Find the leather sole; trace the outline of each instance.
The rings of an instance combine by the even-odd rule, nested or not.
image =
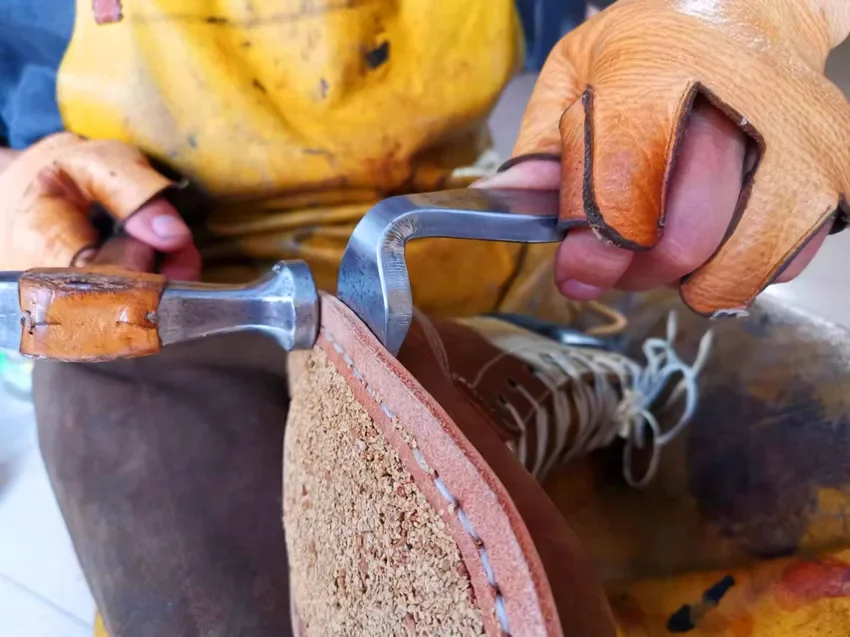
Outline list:
[[[284,461],[284,517],[290,561],[294,609],[303,635],[351,634],[367,627],[388,634],[435,634],[464,634],[473,629],[475,617],[486,635],[615,635],[609,606],[584,551],[551,501],[488,425],[484,414],[459,393],[442,367],[439,352],[423,330],[413,329],[398,360],[390,355],[351,311],[335,298],[323,294],[321,338],[312,352],[291,357],[292,406],[287,427]],[[397,592],[407,590],[409,611],[400,607]],[[388,523],[387,518],[402,513],[409,524]],[[413,529],[419,534],[412,543],[401,537]],[[393,563],[407,551],[407,565]],[[340,565],[354,565],[357,574]]]

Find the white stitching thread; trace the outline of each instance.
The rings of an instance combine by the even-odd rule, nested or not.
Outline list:
[[[496,614],[503,633],[511,635],[505,601],[500,588],[496,580],[492,564],[483,542],[475,530],[469,518],[463,510],[459,502],[451,493],[445,484],[438,476],[437,472],[428,464],[420,450],[408,445],[418,465],[432,477],[435,487],[440,494],[449,504],[449,510],[455,514],[465,532],[471,537],[479,552],[479,557],[487,579],[494,592]],[[375,393],[366,381],[364,376],[354,367],[353,360],[325,329],[321,329],[321,334],[332,346],[351,370],[356,379],[363,384],[367,392],[376,402],[378,406],[389,419],[395,420],[395,416],[385,404],[377,398]]]

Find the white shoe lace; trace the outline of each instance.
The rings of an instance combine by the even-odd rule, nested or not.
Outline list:
[[[597,349],[565,345],[523,330],[511,329],[489,329],[477,318],[474,327],[487,339],[504,352],[523,360],[548,390],[548,395],[535,397],[527,388],[511,380],[512,386],[533,408],[531,416],[523,418],[515,405],[506,397],[500,397],[504,408],[512,415],[520,432],[519,438],[508,443],[512,451],[537,479],[542,480],[552,470],[574,458],[609,445],[619,436],[625,440],[623,456],[623,477],[634,488],[642,488],[651,481],[657,471],[661,450],[685,428],[696,410],[698,395],[697,379],[711,350],[712,334],[709,330],[700,341],[696,358],[690,365],[681,360],[674,348],[677,329],[677,315],[673,311],[668,317],[666,338],[650,338],[642,345],[646,363],[642,366],[623,354]],[[632,465],[634,450],[645,447],[648,431],[652,434],[652,449],[648,466],[642,477],[635,478]],[[528,467],[528,426],[534,427],[537,446],[534,466]],[[673,425],[664,431],[660,424],[681,403],[681,412]],[[541,404],[551,396],[554,408],[549,410]],[[485,367],[473,383],[473,387],[484,377]],[[654,405],[666,391],[666,396],[659,405]],[[554,432],[554,442],[549,440],[550,432]],[[590,374],[594,382],[587,382]]]

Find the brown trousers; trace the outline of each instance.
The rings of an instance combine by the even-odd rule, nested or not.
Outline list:
[[[244,334],[225,336],[168,348],[160,356],[100,365],[38,364],[35,369],[34,390],[40,445],[52,483],[85,574],[111,637],[260,637],[290,635],[288,577],[281,517],[282,444],[287,405],[284,352],[263,336]]]
[[[850,332],[766,299],[753,307],[749,320],[714,322],[715,347],[700,380],[700,406],[686,433],[664,449],[658,477],[644,490],[629,489],[622,483],[618,448],[570,465],[547,481],[548,492],[587,548],[604,582],[625,635],[663,634],[668,622],[731,574],[736,582],[714,622],[732,622],[728,631],[708,622],[706,630],[725,635],[738,634],[738,615],[774,634],[801,635],[845,634],[850,597],[843,586],[850,580],[850,461]],[[112,637],[276,636],[289,634],[287,572],[281,517],[281,447],[287,405],[283,352],[262,336],[245,334],[171,347],[157,357],[100,366],[41,364],[36,367],[35,396],[43,454],[81,562]],[[664,293],[621,307],[631,319],[622,344],[637,357],[647,334],[663,334],[668,311],[680,308],[674,294]],[[691,313],[679,313],[680,354],[691,361],[707,323]],[[783,573],[802,573],[791,606]],[[811,619],[805,633],[798,612]],[[801,555],[789,562],[772,558]]]

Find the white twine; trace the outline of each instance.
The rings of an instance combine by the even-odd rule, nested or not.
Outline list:
[[[535,375],[548,389],[547,395],[535,397],[519,383],[513,387],[532,407],[532,417],[523,419],[517,406],[505,396],[502,404],[516,422],[520,437],[508,445],[523,464],[528,467],[528,430],[532,427],[536,435],[535,463],[529,469],[536,478],[542,479],[552,470],[574,458],[609,445],[618,437],[624,438],[623,475],[627,483],[636,488],[646,487],[657,471],[661,450],[683,431],[693,416],[698,402],[698,377],[704,366],[712,346],[712,332],[707,332],[701,340],[696,358],[692,364],[685,363],[675,351],[674,344],[677,332],[677,315],[673,311],[668,317],[666,338],[650,338],[643,344],[644,366],[617,352],[567,345],[521,330],[482,330],[482,334],[506,354],[513,355],[529,364]],[[648,468],[640,479],[635,478],[632,468],[634,449],[643,449],[648,433],[652,433],[652,449]],[[675,424],[663,431],[658,421],[669,415],[681,403],[681,411]],[[546,409],[543,402],[551,396],[553,409]],[[660,405],[655,404],[664,391],[669,392]],[[477,386],[490,362],[472,384]],[[549,439],[554,429],[554,440]]]

